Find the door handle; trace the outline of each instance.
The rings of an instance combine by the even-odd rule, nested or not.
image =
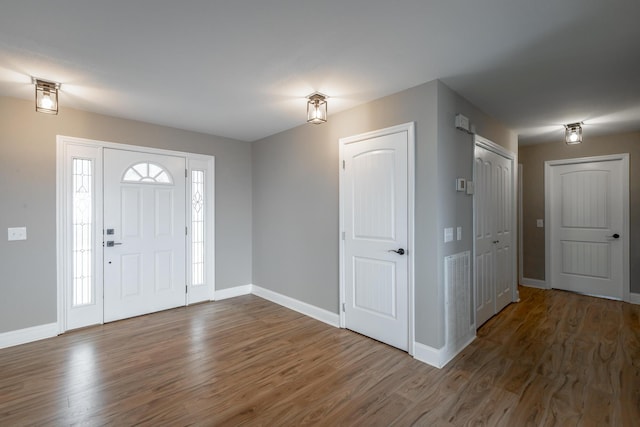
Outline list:
[[[606,236],[609,238],[617,239],[621,236],[617,233],[614,233],[614,234],[610,236]]]
[[[107,247],[113,247],[117,245],[122,245],[122,243],[121,242],[107,241],[106,244]]]
[[[390,250],[387,252],[394,252],[400,255],[404,255],[405,254],[405,250],[402,248],[400,248],[396,250]]]

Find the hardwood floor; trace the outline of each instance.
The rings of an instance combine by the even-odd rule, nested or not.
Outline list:
[[[481,425],[492,426],[640,426],[640,306],[554,291],[521,288],[522,303],[512,304],[478,330],[478,338],[443,370],[432,368],[397,350],[354,333],[329,326],[253,296],[177,309],[68,333],[60,337],[0,350],[0,426],[44,425],[258,425],[281,426],[297,425],[435,426]]]

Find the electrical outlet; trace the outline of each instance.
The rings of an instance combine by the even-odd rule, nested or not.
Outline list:
[[[26,227],[11,227],[13,228],[8,228],[8,241],[26,240],[27,238],[27,232]]]

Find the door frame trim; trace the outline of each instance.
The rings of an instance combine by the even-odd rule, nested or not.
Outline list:
[[[415,288],[414,273],[414,218],[415,196],[415,121],[338,139],[339,149],[339,227],[338,231],[339,247],[339,303],[340,327],[345,329],[345,313],[342,307],[346,300],[344,270],[344,241],[343,237],[344,223],[344,180],[343,176],[344,146],[347,144],[367,139],[403,132],[407,132],[407,177],[408,181],[407,194],[407,232],[408,240],[407,244],[408,252],[407,273],[408,284],[408,353],[414,356],[415,338],[415,324],[414,301]]]
[[[58,333],[61,334],[67,331],[67,284],[71,274],[69,270],[70,256],[67,239],[67,235],[70,231],[69,223],[68,190],[66,186],[69,175],[67,161],[68,157],[67,150],[69,146],[86,147],[99,150],[99,154],[94,161],[102,163],[102,153],[104,148],[164,155],[184,157],[187,169],[190,170],[190,161],[195,160],[206,161],[208,165],[207,192],[209,211],[207,218],[209,225],[206,236],[207,240],[206,247],[207,251],[210,255],[206,274],[209,279],[209,300],[213,300],[215,293],[215,156],[126,144],[60,135],[56,135],[56,267],[57,319]],[[187,178],[186,186],[185,209],[190,205],[190,183]],[[102,214],[98,213],[95,229],[103,229]],[[186,223],[190,224],[191,211],[187,210]],[[189,276],[188,270],[191,266],[186,264],[186,280]],[[103,272],[95,279],[103,281]],[[101,251],[97,251],[96,258],[103,256]],[[189,305],[188,296],[185,300],[185,305]],[[95,247],[100,246],[96,238]],[[189,261],[187,252],[185,260]],[[103,193],[100,187],[100,195]]]
[[[518,184],[518,163],[517,154],[510,151],[488,139],[474,133],[473,171],[472,173],[475,180],[475,148],[480,147],[503,157],[511,162],[512,194],[512,219],[513,229],[511,241],[511,247],[514,248],[511,261],[512,263],[512,302],[519,302],[518,279],[517,231],[518,223],[518,202],[517,198]],[[473,201],[473,266],[473,304],[474,326],[477,327],[476,308],[477,307],[475,299],[477,294],[476,277],[476,267],[475,263],[476,251],[476,197],[474,192]]]
[[[545,280],[547,289],[552,289],[551,264],[551,228],[550,224],[551,214],[550,204],[551,190],[550,183],[551,173],[551,168],[555,166],[568,165],[584,163],[592,163],[608,161],[622,161],[622,179],[623,227],[622,234],[629,237],[629,153],[622,153],[608,155],[575,158],[545,161],[544,168],[544,172],[545,192],[544,196],[545,204]],[[623,296],[623,301],[630,302],[629,251],[629,243],[630,239],[627,237],[623,242],[623,274],[622,278]]]

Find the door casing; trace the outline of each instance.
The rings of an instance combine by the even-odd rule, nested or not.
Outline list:
[[[407,231],[408,240],[407,244],[408,268],[407,276],[408,280],[408,351],[409,355],[414,355],[415,331],[414,294],[415,290],[414,283],[414,228],[415,172],[415,126],[414,122],[411,122],[339,139],[339,168],[341,172],[345,161],[343,150],[345,144],[401,132],[407,132],[408,143],[407,158],[407,174],[408,178],[407,197],[408,226]],[[344,258],[345,254],[344,247],[344,207],[345,203],[344,196],[345,195],[343,173],[339,172],[339,179],[339,277],[340,299],[340,327],[345,329],[346,321],[343,306],[346,300],[346,291]]]
[[[552,168],[554,166],[607,161],[622,161],[622,179],[623,227],[622,236],[629,236],[629,153],[618,154],[588,157],[557,160],[545,161],[545,276],[546,288],[551,289],[553,285],[552,283],[551,258],[551,191],[550,187]],[[621,243],[623,246],[623,272],[622,277],[623,297],[623,301],[630,302],[629,251],[629,238],[625,238]]]
[[[196,165],[201,166],[206,165],[207,171],[206,193],[208,214],[206,218],[208,224],[205,237],[206,241],[206,251],[209,255],[205,273],[208,283],[207,288],[208,300],[213,300],[215,293],[215,186],[215,157],[213,156],[109,142],[60,135],[56,136],[56,225],[57,305],[57,316],[58,334],[63,333],[69,329],[67,322],[67,310],[69,295],[67,295],[68,283],[71,280],[69,234],[71,230],[69,223],[71,212],[67,185],[69,176],[70,152],[79,148],[97,153],[94,157],[96,162],[100,167],[101,176],[102,150],[106,148],[186,157],[187,161],[187,170],[191,170]],[[102,205],[101,187],[99,191],[100,198],[99,204],[95,204],[94,227],[98,230],[103,230]],[[101,265],[103,253],[102,246],[102,239],[96,236],[96,256],[101,260],[97,265]],[[103,272],[101,267],[96,271],[95,281],[103,282]],[[189,251],[187,251],[186,269],[190,269],[190,262]],[[187,197],[185,209],[190,205],[190,201]],[[190,298],[187,297],[187,306]]]

